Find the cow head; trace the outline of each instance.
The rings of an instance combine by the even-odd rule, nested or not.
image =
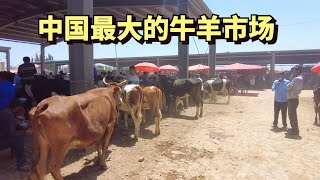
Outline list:
[[[118,105],[116,106],[120,106],[123,100],[122,95],[123,97],[123,93],[122,90],[124,86],[128,84],[128,81],[125,80],[119,83],[114,82],[110,83],[106,83],[105,78],[103,80],[104,84],[108,87],[114,87],[113,97],[116,102],[114,102]]]

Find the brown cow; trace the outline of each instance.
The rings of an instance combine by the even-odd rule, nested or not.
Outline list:
[[[314,104],[315,116],[315,120],[314,124],[317,125],[318,123],[318,119],[317,115],[318,117],[318,113],[320,117],[320,88],[317,88],[317,89],[313,91],[314,95]]]
[[[159,125],[160,121],[162,118],[161,108],[162,106],[162,91],[158,88],[154,86],[151,86],[143,88],[143,91],[146,103],[143,104],[143,118],[142,123],[145,124],[145,111],[150,109],[152,117],[154,118],[155,126],[155,134],[160,134],[160,129]]]
[[[67,153],[70,149],[82,149],[92,145],[96,145],[98,152],[98,163],[101,168],[106,169],[105,157],[109,141],[113,132],[115,122],[118,118],[118,106],[120,105],[121,89],[122,83],[112,87],[92,89],[82,94],[71,96],[53,96],[40,102],[38,106],[29,111],[29,115],[33,130],[34,146],[31,172],[30,179],[38,179],[43,180],[47,169],[47,160],[50,149],[52,156],[49,163],[49,171],[55,179],[62,180],[63,178],[60,171],[61,165]]]
[[[123,89],[123,98],[121,102],[120,110],[124,112],[125,126],[126,129],[128,129],[128,123],[127,123],[129,112],[134,122],[135,128],[134,138],[137,142],[138,140],[140,130],[140,126],[142,119],[142,107],[144,96],[143,98],[143,93],[142,89],[139,85],[133,84],[128,84],[130,85],[126,85]]]

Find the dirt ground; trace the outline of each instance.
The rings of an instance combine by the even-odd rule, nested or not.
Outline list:
[[[134,128],[132,122],[129,126],[131,137],[124,134],[120,127],[115,130],[109,149],[109,158],[107,162],[108,170],[102,171],[92,164],[97,152],[90,148],[84,155],[74,153],[66,158],[62,172],[65,179],[87,180],[98,179],[109,179],[113,180],[126,179],[142,180],[147,179],[188,179],[193,180],[210,179],[290,179],[294,180],[311,179],[320,179],[320,127],[314,125],[313,96],[312,91],[303,91],[300,97],[300,104],[298,108],[298,114],[300,133],[301,137],[295,138],[285,136],[286,131],[272,128],[273,116],[273,93],[269,90],[257,92],[259,97],[233,96],[229,105],[224,104],[227,98],[219,98],[219,104],[204,104],[204,117],[197,120],[191,119],[195,114],[195,107],[189,108],[178,117],[168,117],[160,122],[161,133],[158,137],[154,135],[154,122],[147,118],[147,125],[141,127],[141,136],[138,142],[134,142],[132,134]],[[21,174],[6,172],[0,179],[23,178],[27,176]],[[280,115],[278,127],[282,127]],[[53,179],[49,174],[45,179]],[[287,120],[289,128],[291,123]]]

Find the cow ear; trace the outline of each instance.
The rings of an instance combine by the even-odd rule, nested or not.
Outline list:
[[[119,93],[117,92],[121,91],[121,88],[116,86],[115,88],[114,86],[114,93]]]

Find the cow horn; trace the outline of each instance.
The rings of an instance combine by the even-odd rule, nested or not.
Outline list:
[[[126,85],[128,82],[129,81],[125,80],[123,81],[117,85],[121,87]]]
[[[103,82],[106,86],[110,86],[110,84],[106,82],[106,78],[105,80],[106,77],[103,78]]]

